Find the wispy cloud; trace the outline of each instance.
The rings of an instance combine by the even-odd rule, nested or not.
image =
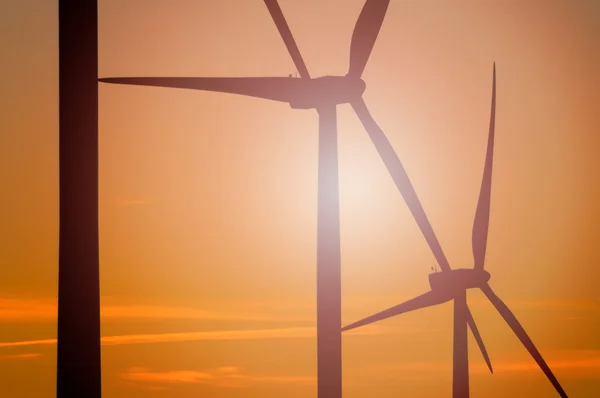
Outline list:
[[[597,315],[600,311],[600,300],[590,299],[542,299],[538,300],[534,299],[512,299],[506,296],[500,291],[497,292],[504,302],[514,311],[529,310],[536,310],[553,312],[566,311],[574,311]],[[362,297],[351,297],[344,300],[344,307],[345,311],[349,311],[356,312],[358,308],[362,311],[378,311],[411,299],[423,292],[408,295],[404,294],[398,295],[373,295]],[[473,291],[474,294],[470,294],[468,300],[469,306],[494,311],[493,306],[487,298],[480,291]],[[580,313],[578,316],[583,317]]]
[[[161,372],[154,372],[144,368],[133,368],[121,374],[121,377],[126,380],[144,383],[159,384],[206,384],[221,387],[244,387],[253,384],[263,383],[286,384],[294,383],[309,384],[316,384],[316,377],[306,376],[258,375],[243,373],[240,368],[232,366],[211,369],[199,371],[195,370],[181,370]]]
[[[546,358],[548,364],[553,371],[559,371],[563,373],[585,377],[591,376],[596,377],[600,377],[600,350],[565,350],[546,353],[552,355],[552,359]],[[520,374],[541,372],[537,363],[531,358],[520,360],[506,360],[498,362],[494,361],[493,365],[495,373],[520,373]],[[486,365],[480,362],[472,366],[472,371],[480,373],[487,372]]]
[[[56,300],[40,299],[29,299],[7,298],[0,298],[0,320],[5,321],[27,321],[34,320],[39,321],[50,320],[56,318],[57,314]]]
[[[233,311],[229,309],[217,310],[212,310],[183,306],[133,305],[109,304],[101,304],[101,318],[106,319],[195,319],[218,320],[259,321],[311,321],[311,318],[304,316],[278,316],[267,309],[253,308],[246,311]],[[9,322],[51,321],[57,319],[57,299],[27,299],[5,298],[0,297],[0,321]]]
[[[564,350],[562,351],[553,351],[545,354],[551,354],[552,359],[548,359],[550,355],[546,355],[546,361],[553,372],[560,372],[563,376],[574,377],[600,377],[600,350]],[[355,377],[396,375],[409,378],[423,378],[451,376],[452,370],[452,359],[445,361],[406,362],[380,366],[375,365],[368,368],[357,369],[353,372]],[[532,358],[494,360],[492,357],[492,363],[495,374],[527,376],[536,374],[543,375],[541,370],[537,364]],[[469,370],[470,374],[488,374],[489,370],[482,360],[470,361]]]
[[[572,310],[590,312],[600,312],[600,301],[591,299],[587,300],[517,300],[503,299],[510,308],[514,310],[544,310],[553,311]],[[469,305],[490,307],[493,305],[486,298],[480,297],[482,298],[469,298]]]
[[[194,319],[217,320],[300,322],[314,322],[314,308],[317,303],[308,301],[296,302],[270,302],[216,303],[207,308],[198,308],[191,306],[138,305],[124,304],[103,298],[101,308],[101,318],[106,319]],[[57,320],[57,299],[40,299],[5,297],[0,297],[0,322],[36,322]],[[592,300],[568,301],[529,301],[518,300],[506,302],[513,310],[526,309],[541,309],[553,311],[559,311],[565,309],[583,311],[592,313],[600,312],[600,302]],[[364,315],[365,311],[379,310],[386,305],[377,305],[378,300],[371,298],[368,303],[358,300],[349,300],[344,306],[344,317],[350,319]],[[469,300],[470,306],[490,308],[491,304],[484,298],[473,298]],[[571,318],[586,319],[584,315],[572,315]],[[390,300],[383,300],[379,302],[390,304]],[[402,302],[400,298],[393,302]]]
[[[600,376],[600,356],[596,358],[587,358],[571,359],[548,361],[550,368],[554,370],[575,370],[580,371],[582,370],[593,371]],[[494,366],[494,371],[498,373],[519,372],[519,373],[528,372],[542,372],[537,364],[537,363],[532,360],[531,361],[513,362],[501,362]],[[472,370],[479,372],[487,372],[487,368],[483,364],[479,364]]]
[[[202,384],[223,387],[244,387],[252,384],[263,383],[293,383],[312,384],[316,383],[316,378],[308,376],[272,375],[263,375],[247,374],[237,367],[220,367],[206,370],[195,370],[151,371],[145,368],[132,368],[121,374],[122,379],[140,383],[140,388],[164,389],[168,386],[180,384]],[[362,379],[366,377],[387,378],[391,376],[402,379],[429,379],[450,378],[452,371],[452,361],[448,361],[399,363],[382,367],[374,366],[349,371],[347,378],[351,380]],[[563,353],[570,359],[557,359],[547,362],[553,371],[561,373],[562,377],[600,377],[600,351],[594,351],[585,352],[573,351]],[[520,377],[543,376],[542,372],[533,360],[505,360],[503,361],[494,361],[494,370],[496,374],[512,375]],[[470,365],[470,374],[477,374],[490,373],[484,363],[477,363]]]
[[[28,340],[22,341],[4,342],[0,343],[0,348],[7,347],[31,346],[48,345],[56,344],[57,340],[55,339],[42,339],[38,340]]]
[[[221,311],[200,309],[192,307],[177,306],[166,306],[118,305],[106,306],[101,306],[101,316],[107,318],[120,318],[129,319],[134,318],[157,319],[199,319],[222,320],[257,321],[310,321],[310,318],[298,316],[289,316],[283,317],[272,314],[266,313],[243,311],[232,311],[228,309]]]
[[[313,328],[283,328],[279,329],[242,330],[224,331],[199,332],[183,333],[153,334],[144,334],[102,337],[102,344],[107,345],[138,344],[183,342],[194,341],[229,340],[244,340],[267,339],[288,338],[309,337],[315,334]]]
[[[4,355],[0,356],[0,359],[23,359],[36,358],[42,356],[42,354],[38,353],[24,353],[22,354]]]
[[[308,338],[317,336],[315,327],[298,327],[296,328],[262,329],[252,330],[239,330],[199,332],[173,333],[151,334],[137,334],[113,336],[105,336],[101,338],[102,345],[122,345],[164,343],[171,343],[197,341],[232,340],[282,339],[299,338]],[[0,342],[0,348],[7,347],[47,345],[56,344],[56,339],[41,339],[39,340],[32,340],[9,342]],[[351,335],[377,335],[390,333],[390,329],[376,325],[370,325],[354,331]],[[402,333],[402,330],[396,330],[395,333]],[[406,330],[405,332],[413,333],[413,330]]]

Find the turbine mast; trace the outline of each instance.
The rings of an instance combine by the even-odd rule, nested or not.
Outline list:
[[[318,109],[319,117],[318,198],[317,247],[317,348],[318,398],[342,398],[341,288],[340,220],[339,213],[338,153],[337,144],[337,121],[335,105],[330,105]]]
[[[453,359],[453,398],[469,398],[469,381],[468,358],[467,312],[466,289],[457,295],[454,300],[454,336]]]
[[[59,167],[60,189],[58,301],[57,364],[57,398],[75,397],[101,398],[100,315],[99,292],[98,194],[98,144],[97,7],[97,0],[59,0]]]

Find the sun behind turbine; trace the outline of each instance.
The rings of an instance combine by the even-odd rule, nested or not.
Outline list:
[[[346,76],[327,76],[316,78],[311,77],[280,8],[277,0],[263,0],[300,74],[300,78],[278,77],[129,77],[101,78],[99,82],[133,85],[179,88],[219,92],[249,96],[287,103],[294,109],[316,109],[319,115],[319,159],[317,243],[317,346],[318,398],[342,398],[341,345],[341,269],[340,246],[337,138],[337,104],[349,103],[360,112],[359,116],[363,123],[374,123],[362,99],[362,95],[366,86],[361,77],[378,35],[390,0],[367,0],[359,16],[351,39],[349,68]]]

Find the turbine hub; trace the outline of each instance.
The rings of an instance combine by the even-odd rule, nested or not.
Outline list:
[[[436,272],[429,275],[429,282],[432,290],[436,290],[450,292],[457,294],[471,288],[480,288],[488,282],[491,276],[486,270],[471,269],[455,269],[448,271]]]
[[[309,109],[348,103],[360,99],[366,88],[365,82],[360,78],[345,76],[325,76],[308,80],[302,91],[290,102],[290,106],[294,109]]]

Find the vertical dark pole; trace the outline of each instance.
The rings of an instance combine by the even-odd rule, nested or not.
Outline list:
[[[318,376],[318,398],[341,398],[342,394],[341,327],[341,273],[339,199],[336,106],[319,108],[318,210],[317,253],[317,328]]]
[[[469,398],[469,393],[468,345],[467,326],[467,313],[466,290],[459,293],[454,300],[454,326],[453,371],[453,398]]]
[[[97,70],[97,0],[59,0],[59,161],[60,195],[58,321],[57,367],[57,397],[101,398],[101,385],[99,278],[98,203],[98,93]]]

